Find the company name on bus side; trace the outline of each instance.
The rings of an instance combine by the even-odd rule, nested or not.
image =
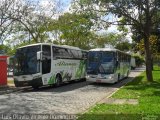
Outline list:
[[[54,65],[59,66],[76,66],[76,63],[67,63],[63,61],[60,62]]]

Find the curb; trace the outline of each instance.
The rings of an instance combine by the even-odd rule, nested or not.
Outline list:
[[[16,92],[23,89],[24,88],[17,88],[13,86],[7,85],[5,86],[0,86],[0,95],[7,94],[14,92]]]
[[[0,91],[7,88],[9,87],[6,85],[0,85]]]

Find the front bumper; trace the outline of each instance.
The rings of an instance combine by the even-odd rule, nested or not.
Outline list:
[[[29,86],[42,86],[43,85],[42,78],[37,78],[32,80],[24,81],[18,81],[18,80],[14,78],[14,83],[16,87],[20,87]]]
[[[115,76],[112,75],[110,78],[110,76],[104,77],[95,76],[93,77],[92,75],[88,75],[86,78],[86,81],[100,83],[114,83],[118,81],[116,80]]]

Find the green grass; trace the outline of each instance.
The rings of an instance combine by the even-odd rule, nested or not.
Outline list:
[[[100,104],[98,104],[94,107],[90,109],[87,113],[84,114],[79,117],[79,120],[124,120],[136,120],[140,119],[147,120],[153,119],[151,120],[156,120],[160,119],[160,70],[157,66],[155,69],[154,67],[153,75],[154,81],[153,83],[149,83],[146,81],[145,72],[141,74],[141,75],[137,77],[131,82],[122,88],[112,96],[112,98],[119,99],[123,98],[124,99],[138,99],[139,103],[138,105],[126,105],[128,104],[120,105]]]

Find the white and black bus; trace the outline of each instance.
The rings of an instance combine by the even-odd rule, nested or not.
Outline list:
[[[86,80],[89,81],[93,82],[108,83],[115,83],[122,79],[126,77],[128,77],[129,74],[131,69],[130,63],[131,57],[132,56],[126,53],[116,49],[104,48],[97,48],[95,49],[91,49],[88,54],[87,71],[87,75]]]
[[[32,86],[33,88],[37,88],[44,85],[51,85],[55,84],[58,86],[64,82],[70,81],[73,80],[78,80],[86,77],[86,63],[87,51],[82,50],[76,47],[69,46],[63,45],[61,46],[52,44],[42,43],[37,43],[39,44],[34,44],[21,47],[16,50],[16,53],[14,59],[15,59],[14,74],[14,82],[16,87],[27,86]]]

